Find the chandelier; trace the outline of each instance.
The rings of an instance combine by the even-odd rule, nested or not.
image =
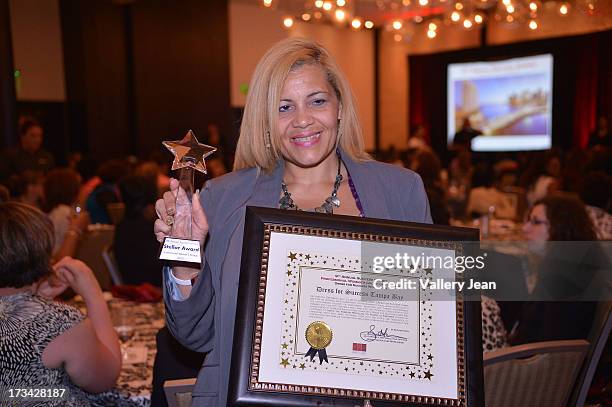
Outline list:
[[[581,13],[587,16],[596,16],[601,8],[600,2],[604,0],[417,0],[317,0],[304,2],[297,0],[259,0],[264,8],[274,8],[288,12],[282,19],[283,26],[290,30],[297,21],[315,24],[325,23],[348,27],[354,30],[380,28],[393,34],[396,41],[407,40],[418,29],[425,30],[428,38],[434,40],[439,30],[445,27],[455,26],[465,30],[476,29],[493,21],[508,28],[516,28],[521,27],[535,31],[545,24],[542,17],[550,13],[554,13],[561,17],[569,17],[576,13]]]

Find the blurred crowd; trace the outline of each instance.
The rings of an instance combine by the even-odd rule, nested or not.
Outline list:
[[[161,286],[160,264],[157,258],[159,247],[152,232],[155,216],[154,203],[169,187],[169,167],[172,160],[171,154],[160,150],[146,159],[130,156],[102,161],[78,152],[69,153],[66,166],[58,166],[55,157],[43,148],[44,128],[35,118],[24,117],[19,120],[19,145],[0,151],[0,202],[13,201],[25,203],[41,210],[47,214],[54,226],[55,244],[52,257],[56,260],[75,255],[81,238],[91,224],[115,225],[113,251],[125,284],[141,284],[145,282]],[[201,185],[205,179],[222,175],[230,168],[232,157],[226,154],[217,124],[209,124],[206,137],[202,142],[215,146],[219,150],[206,163],[208,172],[206,176],[196,174],[196,184]]]
[[[612,217],[610,213],[612,206],[612,152],[607,124],[604,118],[593,133],[587,149],[576,149],[565,151],[556,147],[546,151],[499,153],[476,153],[471,150],[469,135],[456,140],[445,159],[447,165],[425,142],[423,125],[412,129],[407,149],[402,151],[392,147],[378,154],[377,158],[382,161],[412,169],[420,175],[423,180],[428,196],[434,223],[447,225],[457,221],[469,221],[486,216],[493,218],[524,222],[528,209],[549,195],[559,194],[578,198],[584,205],[599,239],[612,240]]]

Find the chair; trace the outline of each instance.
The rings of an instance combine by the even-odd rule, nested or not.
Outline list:
[[[542,342],[522,345],[502,349],[484,355],[485,405],[499,407],[565,407],[572,388],[589,347],[589,342],[582,340]]]
[[[196,378],[189,378],[191,379],[169,380],[165,381],[163,386],[167,402],[169,407],[189,407],[191,404],[192,392],[196,382]]]
[[[97,224],[88,226],[88,231],[84,234],[79,244],[75,257],[84,262],[92,269],[102,289],[106,291],[110,290],[111,286],[111,276],[104,261],[102,254],[105,248],[112,244],[114,236],[114,226],[110,225],[101,225]]]
[[[594,374],[596,370],[604,349],[609,338],[612,327],[612,301],[599,303],[595,316],[593,324],[588,338],[591,345],[585,359],[572,393],[568,407],[584,407],[588,391],[591,385]]]
[[[112,245],[108,245],[103,249],[102,253],[102,257],[107,268],[110,274],[111,280],[114,285],[123,285],[123,278],[117,264]]]

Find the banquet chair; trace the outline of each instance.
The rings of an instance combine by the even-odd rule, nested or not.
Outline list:
[[[102,257],[107,268],[110,274],[111,280],[113,285],[123,285],[123,278],[121,273],[117,264],[112,245],[107,245],[102,252]]]
[[[565,407],[572,388],[589,347],[589,343],[584,340],[565,340],[534,343],[505,348],[497,351],[484,354],[485,405],[499,407]]]
[[[190,407],[192,396],[192,392],[196,382],[196,378],[191,378],[189,379],[169,380],[165,381],[163,386],[167,402],[169,407]]]
[[[89,226],[87,231],[83,236],[76,252],[75,257],[88,265],[93,271],[102,289],[106,291],[110,290],[112,283],[110,273],[105,263],[102,255],[104,248],[112,244],[114,236],[114,226],[110,225],[103,225],[98,224]]]
[[[610,333],[612,329],[612,301],[598,303],[593,324],[588,339],[591,344],[573,390],[568,407],[583,407],[596,370],[604,349],[609,339]]]

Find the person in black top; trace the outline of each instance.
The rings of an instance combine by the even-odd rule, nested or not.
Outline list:
[[[482,132],[472,127],[469,117],[464,117],[461,129],[456,133],[453,139],[453,145],[457,148],[463,148],[471,151],[471,145],[472,139],[482,134]]]
[[[147,282],[161,288],[162,280],[161,268],[162,264],[158,258],[159,244],[151,234],[156,216],[153,206],[157,197],[157,190],[154,180],[149,178],[135,175],[130,175],[123,178],[119,183],[121,196],[125,205],[125,214],[122,220],[116,227],[113,247],[118,266],[124,280],[125,284],[141,284]]]
[[[612,147],[612,139],[609,131],[608,122],[605,116],[600,116],[597,122],[596,128],[590,135],[588,146],[590,148],[595,146],[600,145],[607,147]]]
[[[582,202],[576,197],[558,194],[549,196],[535,203],[523,228],[527,240],[532,251],[540,254],[541,259],[537,268],[538,281],[530,297],[530,301],[525,302],[512,331],[509,336],[509,343],[513,345],[554,340],[587,339],[590,331],[597,304],[594,300],[604,297],[596,292],[605,286],[599,283],[602,270],[608,269],[607,260],[597,244],[594,228]]]
[[[20,143],[16,148],[6,150],[0,158],[0,180],[5,179],[15,174],[21,174],[25,171],[29,171],[39,173],[45,173],[55,167],[54,157],[50,153],[42,148],[44,130],[41,125],[37,120],[28,117],[20,119],[19,127]]]

